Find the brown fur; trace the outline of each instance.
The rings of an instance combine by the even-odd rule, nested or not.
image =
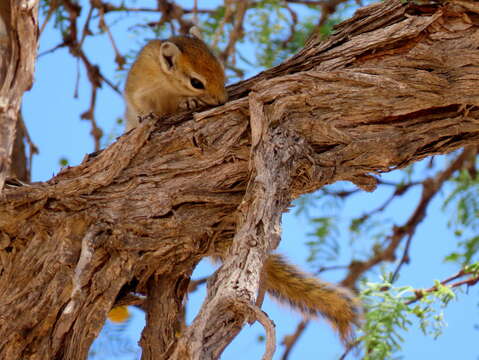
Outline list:
[[[204,42],[195,36],[188,35],[184,36],[173,37],[167,40],[154,40],[149,42],[140,52],[136,60],[129,71],[125,88],[126,116],[128,130],[138,125],[138,117],[154,113],[159,116],[175,113],[185,108],[190,109],[198,104],[218,105],[227,101],[227,93],[224,86],[225,80],[224,71],[220,63],[208,48]],[[178,49],[179,53],[170,59],[174,65],[166,71],[162,64],[162,45],[164,44],[170,43],[170,48]],[[192,78],[198,79],[204,85],[204,89],[196,89],[191,87],[190,82]]]
[[[308,316],[321,316],[328,320],[335,329],[339,332],[341,339],[345,342],[352,336],[352,325],[358,324],[361,312],[361,308],[359,302],[349,290],[320,280],[314,277],[308,276],[284,260],[280,255],[272,254],[267,260],[263,268],[264,274],[264,285],[267,291],[274,297],[283,302],[285,302]]]

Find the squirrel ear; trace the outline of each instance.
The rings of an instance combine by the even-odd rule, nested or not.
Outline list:
[[[160,51],[160,61],[161,65],[165,71],[170,72],[174,70],[177,58],[181,53],[180,49],[173,43],[169,41],[165,41],[161,44]]]
[[[198,26],[192,26],[189,31],[190,34],[201,40],[202,40],[202,36],[201,31]]]

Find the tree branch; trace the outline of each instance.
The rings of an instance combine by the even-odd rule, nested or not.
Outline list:
[[[0,192],[2,191],[11,163],[11,156],[15,138],[15,131],[19,113],[22,94],[31,87],[33,78],[34,66],[37,50],[38,24],[38,0],[3,0],[0,9],[0,135]]]
[[[479,281],[479,274],[469,273],[463,270],[445,280],[441,281],[441,285],[446,286],[452,289],[463,285],[472,286],[476,285]],[[435,292],[439,289],[437,285],[434,286],[427,289],[419,289],[415,290],[415,296],[411,299],[405,302],[406,306],[414,303],[421,299],[429,293]],[[452,281],[461,277],[466,276],[470,276],[466,279],[449,284]]]

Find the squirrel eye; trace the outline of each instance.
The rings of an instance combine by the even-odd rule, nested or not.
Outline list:
[[[204,89],[205,87],[203,83],[199,80],[195,78],[191,78],[190,82],[192,87],[194,87],[196,89]]]

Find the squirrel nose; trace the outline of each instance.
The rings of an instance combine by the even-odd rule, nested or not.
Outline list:
[[[224,92],[220,95],[218,99],[220,104],[225,104],[228,99],[228,94],[226,90],[224,90]]]
[[[218,105],[223,104],[228,100],[228,95],[226,91],[227,90],[224,90],[218,94],[217,95],[213,97],[214,105]]]
[[[218,105],[223,104],[227,101],[228,97],[228,95],[226,91],[223,91],[223,92],[217,95],[210,95],[203,98],[202,100],[209,105]]]

